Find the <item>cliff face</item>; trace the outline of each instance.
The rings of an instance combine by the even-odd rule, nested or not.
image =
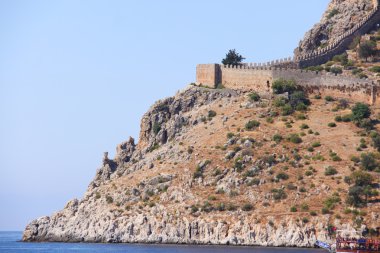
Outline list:
[[[34,220],[25,228],[23,241],[122,242],[134,242],[220,244],[311,247],[316,240],[331,241],[326,229],[330,224],[349,229],[356,224],[348,213],[345,217],[343,210],[348,185],[340,181],[343,177],[350,174],[350,155],[357,154],[356,147],[361,137],[354,133],[360,130],[351,123],[345,123],[334,129],[327,128],[327,123],[334,119],[333,104],[314,99],[309,111],[302,118],[297,114],[284,118],[275,114],[276,108],[271,106],[271,94],[263,93],[260,100],[255,102],[248,98],[248,93],[229,89],[216,90],[190,86],[174,96],[158,102],[144,115],[141,124],[140,140],[137,145],[132,138],[117,146],[117,153],[114,159],[104,158],[103,163],[82,199],[70,201],[63,210],[52,215]],[[284,140],[279,142],[272,139],[275,134],[286,137],[290,134],[300,132],[306,123],[310,131],[304,136],[301,145]],[[361,218],[363,222],[377,225],[380,206],[376,204],[366,209],[367,215]],[[333,195],[339,197],[341,203],[327,213],[321,214],[324,202]],[[323,174],[329,165],[338,168],[338,175],[332,177]],[[327,158],[332,150],[340,155],[342,161],[333,161]],[[248,130],[244,130],[249,120],[256,120],[260,125]],[[308,149],[314,142],[320,142],[321,148]],[[297,212],[289,211],[292,206],[298,208]],[[324,161],[310,157],[327,157]],[[333,212],[342,216],[337,218]],[[319,135],[311,134],[318,131]]]
[[[365,131],[343,117],[334,125],[335,119],[351,113],[349,107],[358,101],[358,95],[350,96],[344,100],[326,84],[325,93],[337,97],[334,101],[311,98],[311,106],[291,104],[294,99],[306,99],[298,93],[292,97],[287,94],[275,95],[268,91],[265,78],[260,98],[249,92],[249,88],[213,89],[189,86],[174,96],[156,102],[142,118],[138,144],[132,137],[118,145],[113,160],[105,155],[101,165],[82,199],[70,201],[62,210],[49,216],[36,219],[26,226],[23,236],[23,241],[104,242],[179,243],[312,247],[317,239],[328,242],[333,242],[327,227],[335,226],[349,233],[353,228],[363,229],[365,225],[374,228],[380,226],[380,203],[377,199],[358,209],[346,203],[349,190],[353,185],[351,176],[354,171],[360,171],[364,166],[360,157],[364,153],[371,158],[373,189],[379,188],[380,155],[372,145],[374,132]],[[331,41],[342,32],[350,28],[372,8],[372,0],[334,0],[330,5],[321,22],[314,27],[300,44],[300,51],[307,52]],[[373,115],[379,114],[380,110],[372,107]],[[374,130],[379,131],[379,126],[375,125]],[[296,108],[300,111],[288,111]]]
[[[314,25],[312,29],[306,33],[304,37],[299,44],[295,51],[295,55],[299,56],[311,53],[315,50],[320,49],[329,45],[341,35],[352,28],[364,18],[374,7],[377,0],[332,0],[329,5],[320,22]]]

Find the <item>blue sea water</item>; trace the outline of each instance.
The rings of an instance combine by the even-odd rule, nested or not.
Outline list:
[[[20,242],[22,232],[0,232],[0,253],[19,253],[23,252],[28,253],[49,253],[67,253],[71,252],[90,253],[99,253],[103,252],[108,253],[118,252],[131,253],[246,253],[250,252],[259,253],[323,253],[324,251],[316,249],[275,248],[245,247],[223,246],[205,246],[183,245],[155,245],[133,244],[101,244],[79,243],[28,243]]]

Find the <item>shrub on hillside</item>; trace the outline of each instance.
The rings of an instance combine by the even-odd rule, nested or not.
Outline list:
[[[216,210],[221,211],[221,212],[226,210],[226,207],[224,203],[219,203],[218,205],[217,203]]]
[[[190,208],[192,214],[197,212],[199,209],[196,205],[192,205]]]
[[[336,194],[332,194],[334,195],[328,198],[324,201],[324,207],[330,210],[331,209],[333,209],[336,205],[337,204],[340,202],[341,202],[341,198]]]
[[[339,11],[338,10],[334,8],[334,9],[331,10],[328,15],[327,18],[330,19],[339,13]]]
[[[342,122],[342,116],[339,115],[335,117],[335,121],[338,122]]]
[[[303,91],[298,90],[296,91],[295,91],[290,95],[289,100],[290,105],[294,108],[299,104],[310,105],[310,103],[309,99],[308,99]]]
[[[370,70],[371,72],[380,73],[380,66],[373,66],[375,67],[371,67]]]
[[[352,121],[352,114],[346,114],[348,115],[343,115],[341,118],[343,123],[344,122],[348,122]]]
[[[336,169],[334,167],[330,166],[326,168],[325,171],[325,175],[328,176],[336,175],[338,173]]]
[[[275,134],[272,139],[274,141],[277,143],[280,143],[283,139],[283,137],[279,134]]]
[[[294,111],[291,105],[289,104],[284,105],[281,109],[281,114],[282,116],[286,116],[291,115]]]
[[[323,66],[317,65],[319,66],[311,66],[306,68],[306,70],[313,71],[319,71],[317,72],[323,71],[324,67],[323,69]]]
[[[236,135],[234,133],[230,132],[228,133],[227,134],[227,138],[230,139],[234,137]]]
[[[236,158],[234,163],[234,167],[236,170],[236,171],[240,173],[241,171],[242,173],[243,168],[243,164],[240,157]]]
[[[375,158],[375,155],[372,153],[362,153],[361,156],[361,166],[363,170],[372,171],[376,169],[379,165],[379,164]]]
[[[202,168],[198,165],[196,168],[195,173],[194,171],[193,177],[194,179],[203,177],[203,172]]]
[[[282,107],[286,105],[287,101],[284,97],[278,97],[273,101],[273,105],[276,107]]]
[[[358,122],[363,119],[365,118],[369,118],[371,114],[371,113],[370,109],[368,105],[363,103],[356,103],[354,107],[352,109],[352,120],[356,122]]]
[[[302,140],[299,136],[298,134],[290,134],[287,139],[289,139],[287,140],[293,143],[298,144],[302,142]]]
[[[368,185],[362,186],[355,185],[351,187],[350,186],[346,202],[347,204],[352,205],[356,207],[364,206],[367,202],[369,197],[374,196],[378,196],[379,193],[370,186],[372,185]]]
[[[380,153],[380,135],[377,135],[372,137],[373,147],[376,148]]]
[[[363,72],[363,69],[359,68],[355,68],[357,69],[354,69],[350,72],[354,75],[357,75]]]
[[[247,203],[243,205],[242,208],[243,211],[249,211],[253,210],[253,205],[249,203]]]
[[[366,186],[371,184],[373,180],[372,175],[363,171],[359,170],[354,172],[350,175],[350,182],[353,182],[355,186]]]
[[[250,92],[249,97],[251,101],[255,101],[256,102],[260,100],[260,96],[255,92],[252,93],[251,94]]]
[[[373,123],[371,119],[367,118],[363,119],[361,121],[357,122],[357,126],[364,129],[368,131],[372,129],[373,129]]]
[[[214,210],[214,208],[211,203],[210,203],[207,201],[205,201],[202,207],[202,211],[206,212],[207,213],[208,213]]]
[[[307,170],[305,173],[305,176],[309,177],[314,174],[313,173],[311,170]]]
[[[153,125],[153,131],[156,136],[160,131],[161,129],[161,125],[159,123],[155,122]]]
[[[296,82],[294,80],[278,79],[273,82],[272,88],[274,93],[277,94],[282,94],[286,92],[291,93],[298,89],[297,88]]]
[[[304,211],[308,211],[309,209],[309,205],[305,203],[301,205],[301,210]]]
[[[317,212],[315,211],[310,211],[310,215],[313,216],[317,216]]]
[[[347,65],[348,61],[348,57],[347,53],[342,53],[344,54],[336,55],[332,58],[333,61],[341,63],[343,65]]]
[[[289,179],[289,175],[283,172],[281,172],[276,175],[276,179],[281,180],[285,180]]]
[[[337,107],[340,109],[345,109],[349,107],[349,102],[345,99],[340,99],[339,98]]]
[[[245,129],[248,130],[252,130],[257,127],[260,126],[260,122],[259,122],[255,120],[250,120],[252,121],[248,121],[245,125]]]
[[[359,57],[364,59],[367,61],[368,58],[375,55],[376,53],[376,42],[375,42],[371,40],[364,42],[360,44],[359,45],[358,51]]]
[[[286,199],[287,197],[287,195],[284,190],[280,188],[281,189],[272,189],[273,198],[276,200]]]
[[[208,118],[212,118],[216,116],[217,114],[215,111],[211,110],[209,111],[208,112]]]
[[[331,67],[330,70],[331,73],[338,74],[342,74],[343,72],[342,68],[338,67]]]
[[[111,196],[107,195],[106,198],[106,202],[109,204],[113,203],[113,198]]]

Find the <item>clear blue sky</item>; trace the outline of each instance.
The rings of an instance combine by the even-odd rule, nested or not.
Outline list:
[[[64,207],[67,201],[75,197],[80,198],[85,191],[101,162],[103,151],[109,151],[113,156],[116,145],[131,136],[137,138],[140,118],[155,100],[171,95],[195,79],[195,64],[220,62],[229,48],[235,48],[250,62],[263,61],[290,56],[305,32],[318,21],[329,0],[275,0],[271,1],[253,0],[192,0],[184,1],[162,0],[102,0],[72,0],[42,1],[0,0],[0,218],[0,230],[22,230],[26,224],[34,218],[52,213]]]

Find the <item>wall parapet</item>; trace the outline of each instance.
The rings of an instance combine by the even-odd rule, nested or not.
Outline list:
[[[341,35],[329,45],[327,47],[316,50],[311,53],[303,55],[295,55],[295,61],[301,68],[323,64],[329,60],[334,56],[345,52],[345,51],[355,38],[355,37],[360,36],[366,33],[375,25],[380,22],[380,15],[379,0],[374,0],[374,6],[372,11],[366,15],[364,19],[358,23],[352,28]]]
[[[372,80],[366,79],[361,79],[353,77],[333,74],[328,72],[311,71],[300,69],[265,66],[227,66],[216,64],[203,64],[197,66],[197,83],[211,87],[215,87],[220,84],[227,88],[243,90],[251,90],[259,92],[269,92],[274,81],[278,79],[292,79],[296,81],[298,85],[308,92],[332,95],[338,97],[349,98],[353,100],[372,104],[376,103],[380,103],[377,98],[380,94],[377,93],[377,86]],[[212,75],[215,79],[209,79]],[[206,70],[211,72],[205,73]],[[209,67],[204,66],[209,65]]]
[[[290,57],[286,57],[288,58],[284,58],[273,60],[267,62],[255,63],[257,62],[251,63],[242,63],[241,65],[248,67],[261,67],[278,66],[283,66],[289,64],[293,64],[294,62],[294,58]]]

